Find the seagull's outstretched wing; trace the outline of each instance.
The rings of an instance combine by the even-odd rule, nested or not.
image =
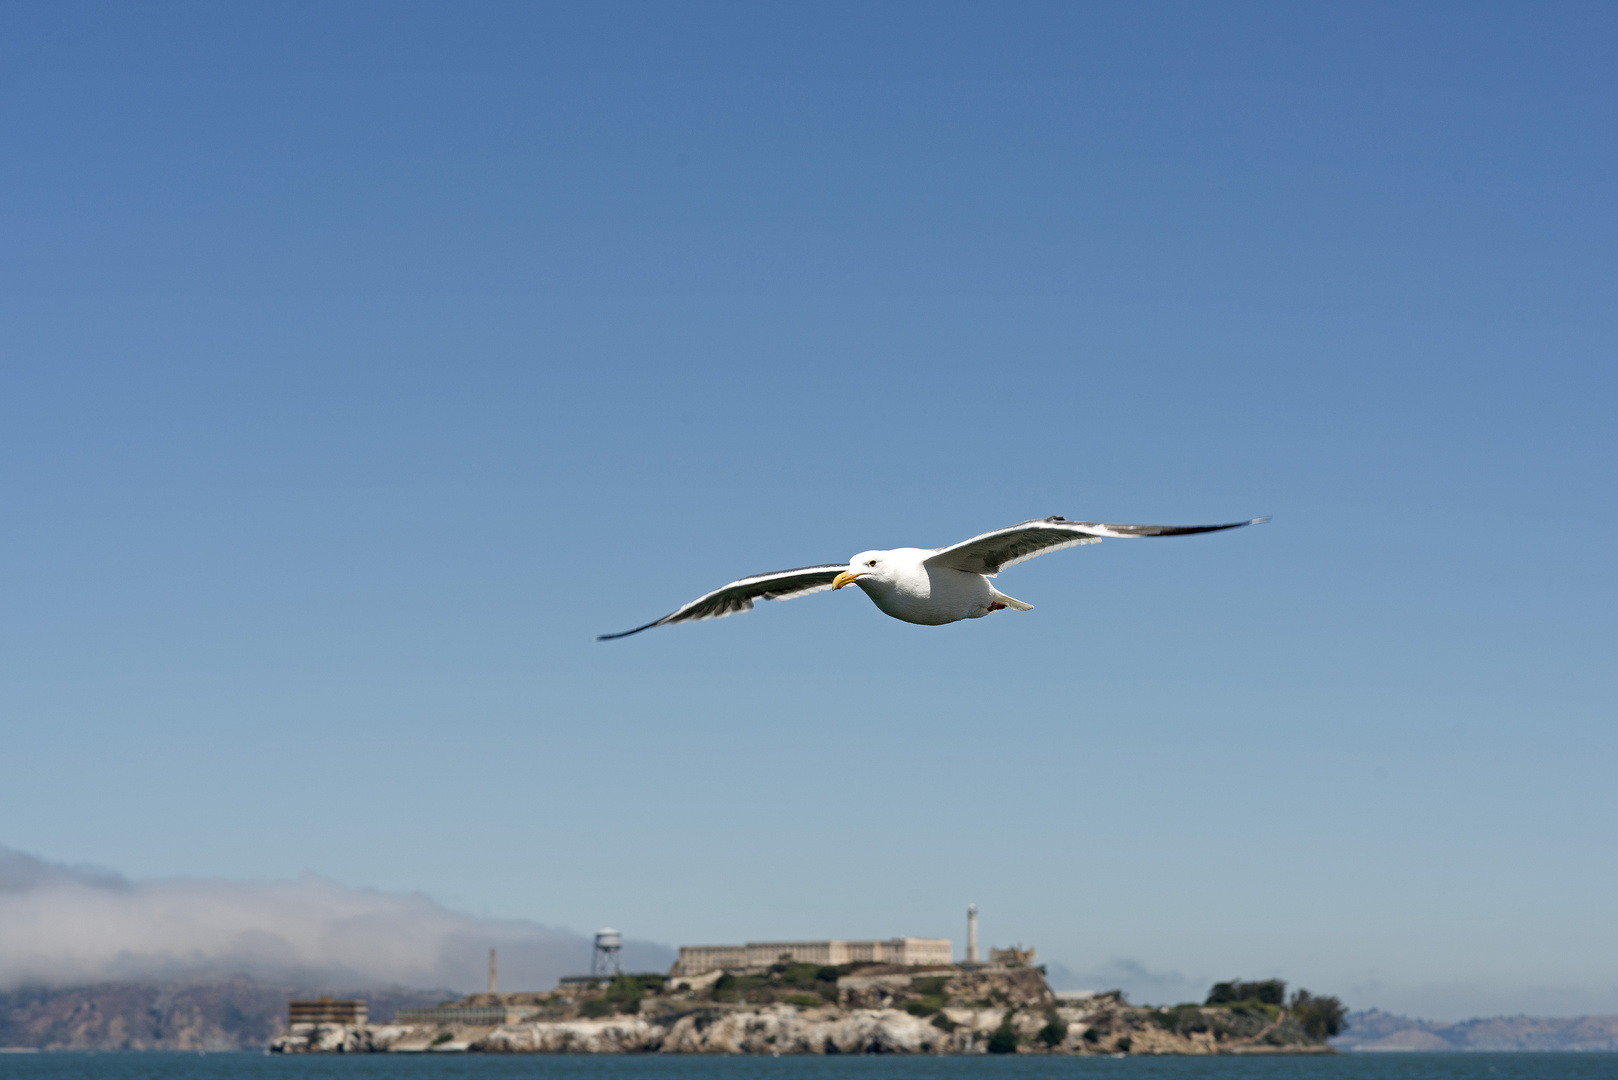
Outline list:
[[[688,603],[669,615],[629,631],[598,636],[596,640],[609,640],[623,637],[666,624],[720,618],[752,609],[756,599],[788,599],[830,589],[838,574],[848,569],[847,563],[785,570],[751,576],[731,583]]]
[[[993,577],[1001,570],[1046,553],[1078,545],[1097,543],[1106,538],[1128,538],[1196,534],[1223,530],[1264,522],[1268,517],[1219,525],[1175,526],[1114,524],[1069,521],[1059,516],[1029,521],[980,535],[952,546],[939,549],[923,562],[929,566],[950,568]]]

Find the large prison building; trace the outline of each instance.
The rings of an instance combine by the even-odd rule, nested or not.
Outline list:
[[[952,943],[951,939],[894,938],[885,940],[852,941],[842,940],[783,942],[753,942],[742,945],[716,945],[682,946],[671,976],[693,976],[719,969],[763,968],[785,959],[791,962],[836,965],[858,962],[870,962],[908,966],[952,964]]]

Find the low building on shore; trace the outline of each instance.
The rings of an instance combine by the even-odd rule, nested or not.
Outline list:
[[[290,1026],[323,1024],[362,1025],[368,1023],[368,1002],[363,999],[335,999],[326,995],[315,999],[295,1000],[289,1001],[289,1022]]]

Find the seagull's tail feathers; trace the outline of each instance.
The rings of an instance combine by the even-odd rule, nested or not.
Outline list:
[[[993,590],[993,596],[996,601],[1000,602],[1017,611],[1028,611],[1033,609],[1034,605],[1018,600],[1002,593],[997,590]]]

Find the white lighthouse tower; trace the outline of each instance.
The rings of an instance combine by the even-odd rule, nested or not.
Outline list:
[[[967,914],[967,938],[965,964],[970,965],[979,965],[978,928],[978,915],[976,903],[969,903]]]

